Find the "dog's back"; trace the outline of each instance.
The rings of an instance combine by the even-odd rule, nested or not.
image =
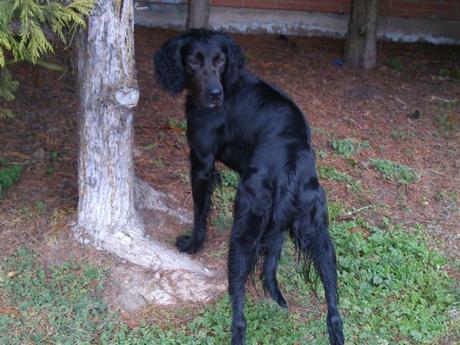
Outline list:
[[[335,253],[328,229],[326,195],[318,180],[308,124],[303,115],[291,99],[272,86],[252,75],[243,68],[244,57],[239,46],[229,37],[221,33],[194,30],[166,43],[155,55],[156,71],[163,86],[175,94],[187,87],[188,95],[186,103],[187,135],[190,148],[192,191],[194,204],[194,224],[192,235],[179,236],[176,243],[179,250],[192,254],[202,247],[205,238],[212,188],[215,177],[215,161],[219,160],[241,175],[235,202],[234,219],[230,240],[228,267],[229,292],[232,300],[232,345],[243,345],[245,341],[246,322],[243,314],[245,283],[258,254],[264,254],[262,277],[264,287],[281,307],[288,307],[278,287],[276,272],[286,231],[291,235],[301,256],[313,263],[323,283],[328,307],[327,325],[331,345],[344,345],[342,324],[337,305],[337,278]]]

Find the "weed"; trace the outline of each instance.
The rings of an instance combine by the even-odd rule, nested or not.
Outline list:
[[[360,180],[356,180],[352,179],[347,185],[351,190],[352,192],[357,193],[361,192],[363,191],[363,187],[361,182]]]
[[[449,69],[445,68],[440,68],[439,71],[439,76],[442,78],[448,78],[450,74],[450,73]]]
[[[173,118],[172,118],[168,120],[168,126],[171,128],[179,129],[183,131],[185,131],[187,128],[187,124],[186,120],[180,120]]]
[[[339,182],[346,183],[347,187],[351,189],[354,192],[361,192],[363,189],[361,181],[353,179],[353,177],[346,173],[340,172],[336,168],[327,166],[322,166],[318,168],[318,173],[321,179],[325,179]]]
[[[231,227],[233,223],[233,218],[232,213],[225,211],[220,211],[216,218],[213,221],[213,226],[217,228],[220,231],[226,231],[231,228]]]
[[[440,112],[435,116],[436,124],[438,128],[438,134],[441,134],[446,137],[450,135],[453,131],[457,130],[458,126],[456,123],[449,118],[449,114],[455,113],[460,114],[460,101],[456,99],[447,99],[437,98],[437,106]]]
[[[456,109],[460,114],[460,101],[456,99],[446,99],[438,98],[437,101],[437,105],[439,109],[450,110],[454,110]]]
[[[393,162],[389,160],[381,159],[371,159],[370,163],[376,170],[380,172],[383,177],[391,181],[396,181],[402,184],[409,184],[415,182],[418,178],[418,173],[413,169],[405,165],[400,164]]]
[[[327,151],[322,150],[318,150],[317,153],[318,157],[322,159],[327,158],[328,154]]]
[[[401,59],[399,57],[395,56],[394,56],[390,58],[389,64],[392,69],[398,72],[401,72],[403,68]]]
[[[443,135],[446,137],[450,135],[451,132],[455,131],[458,127],[456,123],[450,120],[448,114],[444,113],[440,113],[435,117],[438,128],[438,129],[441,133]]]
[[[40,216],[45,214],[47,210],[47,207],[46,202],[42,201],[43,200],[39,200],[35,202],[35,207],[36,211]]]
[[[226,169],[220,172],[220,181],[222,186],[224,187],[228,187],[236,189],[238,187],[239,181],[239,174],[234,171],[227,169]]]
[[[404,140],[411,138],[413,138],[416,136],[415,132],[412,131],[400,130],[393,128],[391,132],[391,137],[395,140],[401,139]]]
[[[367,149],[370,148],[370,144],[366,141],[362,142],[354,141],[356,140],[345,138],[347,139],[339,140],[332,140],[332,147],[335,152],[340,155],[346,158],[349,158],[359,151],[363,149]]]
[[[329,131],[328,133],[325,129],[318,127],[311,127],[312,133],[316,133],[321,135],[327,138],[331,137],[330,136]]]
[[[52,162],[56,162],[59,156],[59,153],[56,151],[51,151],[50,154],[50,159]]]
[[[460,80],[460,68],[457,67],[457,69],[456,67],[453,74],[455,79]]]
[[[156,143],[150,143],[150,144],[138,146],[141,148],[147,150],[152,150],[157,148],[158,146],[158,144]]]
[[[339,202],[330,202],[328,206],[329,219],[331,222],[335,220],[346,213],[346,207],[343,203]]]
[[[165,168],[166,166],[166,165],[162,159],[154,159],[153,161],[152,159],[152,163],[155,167],[160,168]]]
[[[7,166],[0,169],[0,195],[1,195],[3,191],[9,188],[20,179],[21,176],[23,171],[22,166],[17,164]],[[6,165],[6,163],[3,163],[2,166]]]
[[[338,171],[336,168],[328,166],[322,166],[318,168],[318,173],[320,178],[329,180],[347,183],[350,183],[353,179],[351,176],[345,173]]]
[[[450,208],[455,209],[457,208],[458,202],[458,196],[456,191],[440,190],[442,191],[439,191],[435,194],[434,199],[438,202],[443,202],[447,204]]]
[[[190,173],[187,171],[183,171],[177,170],[179,171],[175,171],[171,174],[174,178],[179,180],[182,184],[186,185],[190,185]]]
[[[225,230],[231,227],[233,215],[233,204],[235,197],[236,193],[236,189],[238,185],[239,181],[239,175],[235,172],[229,169],[225,169],[220,172],[220,180],[218,185],[214,190],[212,200],[213,198],[213,207],[218,213],[218,214],[214,221],[214,225],[221,230]]]

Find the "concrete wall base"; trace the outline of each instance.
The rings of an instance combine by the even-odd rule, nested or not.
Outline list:
[[[323,36],[341,38],[345,36],[347,28],[349,15],[313,12],[307,12],[221,7],[211,7],[209,25],[212,29],[238,33],[262,33],[309,36]],[[436,44],[455,44],[460,45],[460,21],[441,20],[422,18],[379,17],[378,37],[392,41],[415,42],[428,42]],[[172,28],[184,31],[186,20],[187,6],[183,4],[149,4],[144,6],[138,6],[135,12],[135,22],[140,25],[149,27]]]

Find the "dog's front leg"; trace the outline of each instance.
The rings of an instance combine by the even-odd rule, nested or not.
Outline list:
[[[198,155],[192,148],[190,157],[191,161],[191,176],[192,192],[194,207],[194,222],[191,236],[187,235],[182,235],[176,238],[176,246],[181,252],[185,252],[189,254],[195,253],[201,249],[206,235],[208,214],[211,204],[211,199],[212,189],[216,175],[214,164],[214,158],[211,154],[204,157]]]

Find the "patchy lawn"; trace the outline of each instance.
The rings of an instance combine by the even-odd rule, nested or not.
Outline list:
[[[330,39],[291,37],[287,40],[267,35],[234,35],[245,50],[249,69],[281,88],[294,99],[307,116],[312,127],[321,180],[327,189],[331,215],[331,231],[337,246],[341,301],[348,344],[453,344],[459,341],[460,214],[459,210],[460,174],[460,47],[411,44],[379,43],[379,66],[371,72],[355,71],[333,64],[340,57],[343,41]],[[229,342],[230,311],[226,295],[206,306],[167,308],[149,306],[136,312],[114,312],[116,306],[108,302],[106,278],[117,263],[115,258],[75,244],[68,228],[75,215],[77,199],[76,175],[77,129],[75,90],[69,70],[62,75],[19,65],[14,72],[21,83],[17,99],[11,107],[17,116],[0,123],[0,342],[7,344],[85,343],[122,344],[221,344]],[[160,90],[153,77],[152,54],[161,43],[175,34],[171,31],[136,28],[136,54],[141,97],[136,113],[136,173],[157,188],[174,196],[180,206],[192,208],[182,96],[173,98]],[[325,307],[319,284],[316,295],[297,273],[293,250],[290,243],[286,248],[280,266],[280,285],[290,306],[288,314],[266,300],[258,280],[248,284],[248,344],[326,344]],[[222,184],[214,193],[214,208],[208,240],[203,251],[196,255],[212,267],[224,270],[231,217],[231,205],[238,176],[223,168]],[[169,244],[182,229],[178,228],[160,237]],[[67,65],[67,57],[59,55],[56,62]]]

